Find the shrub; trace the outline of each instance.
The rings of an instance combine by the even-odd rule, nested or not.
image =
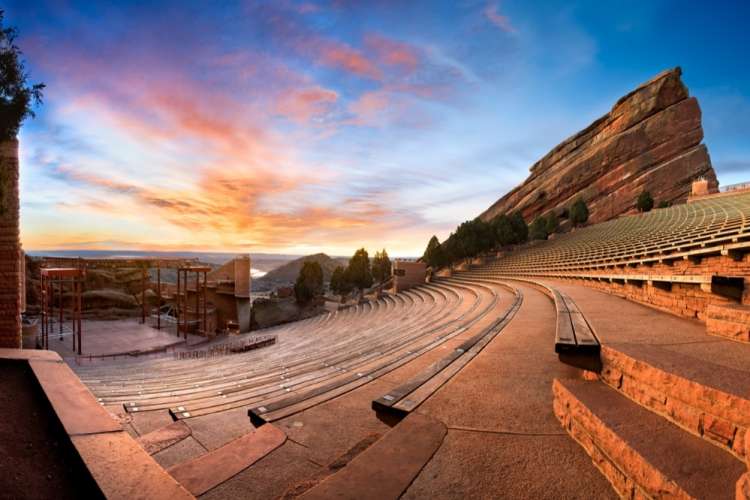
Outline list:
[[[546,240],[548,236],[547,227],[547,222],[545,218],[540,216],[537,216],[529,227],[529,238],[533,240]]]
[[[559,221],[558,217],[553,210],[546,218],[546,226],[545,228],[548,235],[556,232],[559,226]]]
[[[636,204],[637,209],[641,212],[649,212],[654,206],[654,200],[649,191],[644,191],[640,193],[637,199]]]
[[[571,221],[573,225],[578,226],[585,224],[587,222],[589,215],[589,211],[587,206],[584,200],[580,196],[571,206],[569,210],[569,216]]]

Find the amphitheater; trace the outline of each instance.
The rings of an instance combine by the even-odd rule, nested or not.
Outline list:
[[[375,299],[306,320],[231,337],[219,336],[178,356],[165,353],[97,359],[65,358],[51,351],[0,349],[0,375],[15,381],[9,362],[26,368],[17,376],[41,390],[42,409],[15,417],[20,429],[43,424],[47,401],[65,439],[75,451],[75,496],[105,496],[111,498],[340,498],[363,499],[412,498],[661,498],[750,499],[750,188],[691,196],[687,202],[582,227],[547,240],[465,261],[411,287],[397,286]],[[257,349],[236,351],[231,346],[250,341]]]

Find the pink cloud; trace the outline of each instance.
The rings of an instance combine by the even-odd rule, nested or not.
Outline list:
[[[414,72],[419,64],[420,57],[417,49],[413,46],[406,43],[393,40],[377,34],[369,34],[365,40],[365,45],[376,54],[377,58],[384,64],[391,66],[398,66],[403,68],[410,72]]]
[[[348,71],[357,75],[379,81],[382,77],[382,73],[373,62],[368,59],[359,51],[345,44],[321,39],[320,47],[317,55],[324,64]]]
[[[507,16],[500,13],[498,2],[486,5],[488,6],[482,11],[486,18],[493,24],[502,30],[508,33],[516,33],[517,31]]]
[[[338,99],[338,93],[331,90],[317,87],[302,89],[293,89],[282,93],[277,102],[275,111],[279,114],[287,117],[298,123],[305,123],[328,112]]]

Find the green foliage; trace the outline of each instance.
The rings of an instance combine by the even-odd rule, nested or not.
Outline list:
[[[516,238],[516,243],[523,243],[527,241],[529,233],[529,228],[526,223],[522,215],[519,211],[517,211],[510,215],[510,219]]]
[[[495,235],[495,240],[499,246],[505,246],[519,243],[518,237],[511,221],[511,218],[504,214],[501,214],[493,219],[492,224]]]
[[[541,216],[537,216],[529,227],[529,238],[532,240],[546,240],[548,236],[547,227],[547,220]]]
[[[548,235],[555,233],[559,227],[559,220],[557,215],[553,210],[546,218],[546,224],[545,228]]]
[[[422,260],[429,266],[434,269],[437,269],[444,266],[448,263],[443,246],[440,243],[437,237],[433,235],[429,242],[423,255]]]
[[[352,290],[352,286],[347,280],[345,268],[342,266],[337,266],[332,273],[329,286],[330,288],[335,294],[342,295],[348,294]]]
[[[569,217],[571,221],[574,226],[579,226],[584,224],[587,222],[589,215],[589,211],[587,206],[584,200],[579,197],[571,206],[569,210]]]
[[[360,290],[371,287],[373,283],[373,275],[372,275],[368,253],[363,247],[362,249],[357,250],[349,262],[345,273],[346,281],[356,288]]]
[[[659,203],[658,208],[668,208],[672,206],[671,202],[666,200],[664,200]]]
[[[305,261],[298,276],[294,286],[294,291],[297,302],[301,304],[309,303],[314,297],[321,294],[323,289],[323,272],[319,263],[315,261]]]
[[[22,53],[15,43],[18,33],[15,27],[3,28],[4,11],[0,10],[0,140],[6,140],[15,138],[25,118],[34,116],[32,104],[41,104],[44,84],[27,85],[27,74],[21,57]]]
[[[377,282],[381,283],[387,280],[391,276],[392,268],[391,262],[385,248],[380,252],[376,252],[372,264],[372,274]]]
[[[639,194],[636,204],[637,209],[641,212],[649,212],[654,206],[654,200],[649,191],[644,191]]]

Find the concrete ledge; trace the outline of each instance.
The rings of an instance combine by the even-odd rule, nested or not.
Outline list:
[[[104,495],[108,498],[135,499],[168,498],[172,500],[194,498],[171,477],[146,452],[96,400],[55,351],[0,349],[0,358],[27,362],[76,450]]]
[[[271,424],[267,424],[215,450],[200,456],[193,460],[181,463],[169,469],[169,473],[192,494],[197,496],[206,492],[231,478],[267,455],[280,446],[286,441],[287,437],[281,430]]]
[[[447,432],[446,428],[440,421],[418,413],[412,413],[390,431],[385,436],[356,457],[345,467],[306,492],[301,498],[308,500],[337,498],[341,499],[376,500],[387,498],[399,498],[439,448]]]

